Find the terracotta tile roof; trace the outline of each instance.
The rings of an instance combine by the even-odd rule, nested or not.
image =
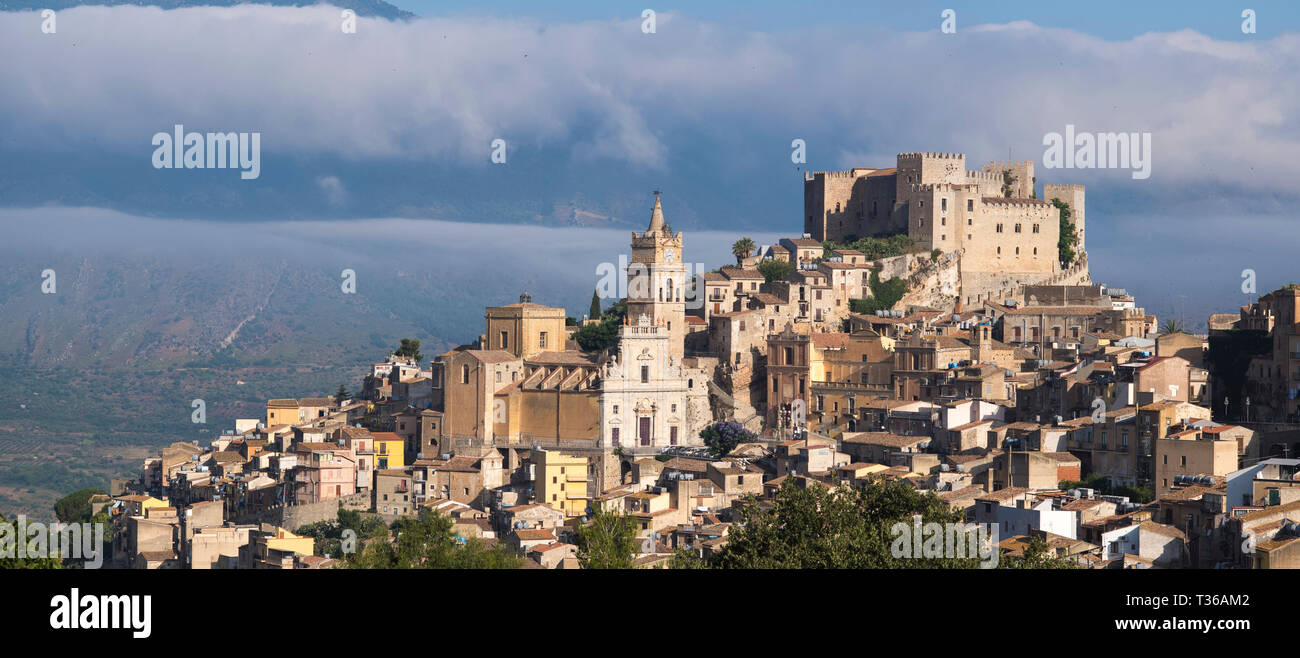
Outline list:
[[[784,240],[798,247],[808,248],[823,247],[822,243],[814,239],[808,238],[788,238]]]
[[[850,335],[846,333],[811,333],[810,340],[813,346],[823,349],[832,348],[844,348],[849,344]]]
[[[850,432],[843,435],[842,442],[851,444],[880,445],[894,447],[902,447],[914,445],[918,443],[931,441],[931,437],[923,436],[907,436],[884,432]]]
[[[556,538],[553,532],[549,529],[516,529],[513,532],[520,541],[529,541],[550,540],[554,542]]]
[[[1145,521],[1140,524],[1140,529],[1173,538],[1182,539],[1186,540],[1186,536],[1184,532],[1172,526],[1151,521]]]
[[[501,350],[473,350],[471,349],[464,352],[479,361],[485,363],[498,363],[519,360],[514,354]]]
[[[590,366],[594,367],[596,364],[592,358],[583,352],[574,350],[565,350],[563,351],[549,351],[539,353],[525,360],[528,363],[548,364],[582,366]]]

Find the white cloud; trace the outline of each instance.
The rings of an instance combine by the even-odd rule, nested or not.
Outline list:
[[[82,143],[149,154],[149,135],[181,122],[190,130],[262,131],[264,154],[326,154],[358,159],[397,157],[466,167],[487,165],[490,140],[500,137],[522,147],[560,148],[577,161],[602,160],[662,170],[684,164],[711,132],[807,136],[813,166],[892,165],[892,154],[903,150],[962,150],[975,162],[1006,157],[1041,160],[1043,134],[1072,123],[1081,131],[1151,131],[1155,150],[1151,186],[1190,186],[1209,181],[1260,191],[1288,190],[1300,172],[1296,157],[1300,134],[1288,111],[1298,104],[1297,36],[1224,43],[1193,32],[1149,33],[1121,43],[1023,22],[965,28],[958,34],[895,33],[849,25],[761,34],[660,13],[657,34],[641,34],[639,16],[623,21],[543,25],[530,20],[431,18],[396,23],[360,18],[356,35],[341,33],[337,9],[245,6],[164,11],[150,7],[80,7],[60,12],[58,34],[43,35],[33,12],[0,13],[0,121],[12,145],[72,148]],[[1067,171],[1040,175],[1040,180],[1126,184],[1127,173]]]
[[[330,175],[318,177],[316,182],[318,186],[322,191],[331,205],[337,206],[346,203],[348,195],[346,190],[341,181],[337,176]]]

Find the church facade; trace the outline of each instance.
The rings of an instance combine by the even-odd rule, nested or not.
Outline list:
[[[665,224],[660,199],[656,196],[650,223],[645,233],[632,233],[633,256],[628,269],[628,314],[624,325],[620,327],[617,351],[602,367],[600,388],[601,448],[621,448],[635,452],[677,445],[702,445],[698,433],[712,420],[708,396],[709,368],[689,365],[684,357],[685,313],[686,268],[682,260],[682,233],[672,233]]]

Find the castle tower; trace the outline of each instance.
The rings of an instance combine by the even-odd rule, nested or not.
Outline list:
[[[1069,205],[1071,213],[1070,219],[1075,225],[1078,236],[1078,241],[1075,252],[1082,254],[1086,249],[1085,244],[1085,186],[1074,184],[1045,184],[1044,189],[1043,199],[1050,202],[1054,199],[1059,199]]]
[[[632,233],[632,261],[628,264],[627,280],[628,286],[627,317],[631,320],[646,316],[651,324],[665,326],[668,334],[668,352],[679,364],[684,355],[685,323],[685,296],[687,272],[682,257],[683,234],[671,232],[664,219],[658,191],[657,190],[650,223],[645,233]]]
[[[1008,196],[1012,198],[1034,198],[1035,184],[1034,161],[995,161],[984,165],[981,170],[982,173],[996,176],[1000,179],[998,193],[994,196]],[[1004,184],[1008,189],[1001,189]]]

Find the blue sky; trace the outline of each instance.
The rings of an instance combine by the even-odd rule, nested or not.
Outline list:
[[[723,0],[668,4],[642,0],[634,2],[619,0],[567,0],[560,2],[539,2],[535,0],[497,0],[492,2],[444,0],[398,0],[391,3],[422,16],[449,16],[458,15],[530,17],[549,22],[619,19],[639,15],[645,9],[676,12],[695,19],[766,32],[772,32],[822,25],[869,25],[904,31],[936,30],[940,12],[949,8],[957,12],[958,26],[1028,20],[1040,26],[1066,28],[1112,40],[1124,40],[1148,32],[1169,32],[1188,28],[1222,41],[1251,39],[1241,31],[1241,12],[1248,7],[1257,13],[1256,38],[1296,31],[1300,18],[1297,3],[1288,1],[1208,2],[1135,2],[1131,0],[1091,0],[1084,2],[1052,2],[1016,0],[965,0],[886,2],[863,0],[807,0],[800,2],[765,0]]]

